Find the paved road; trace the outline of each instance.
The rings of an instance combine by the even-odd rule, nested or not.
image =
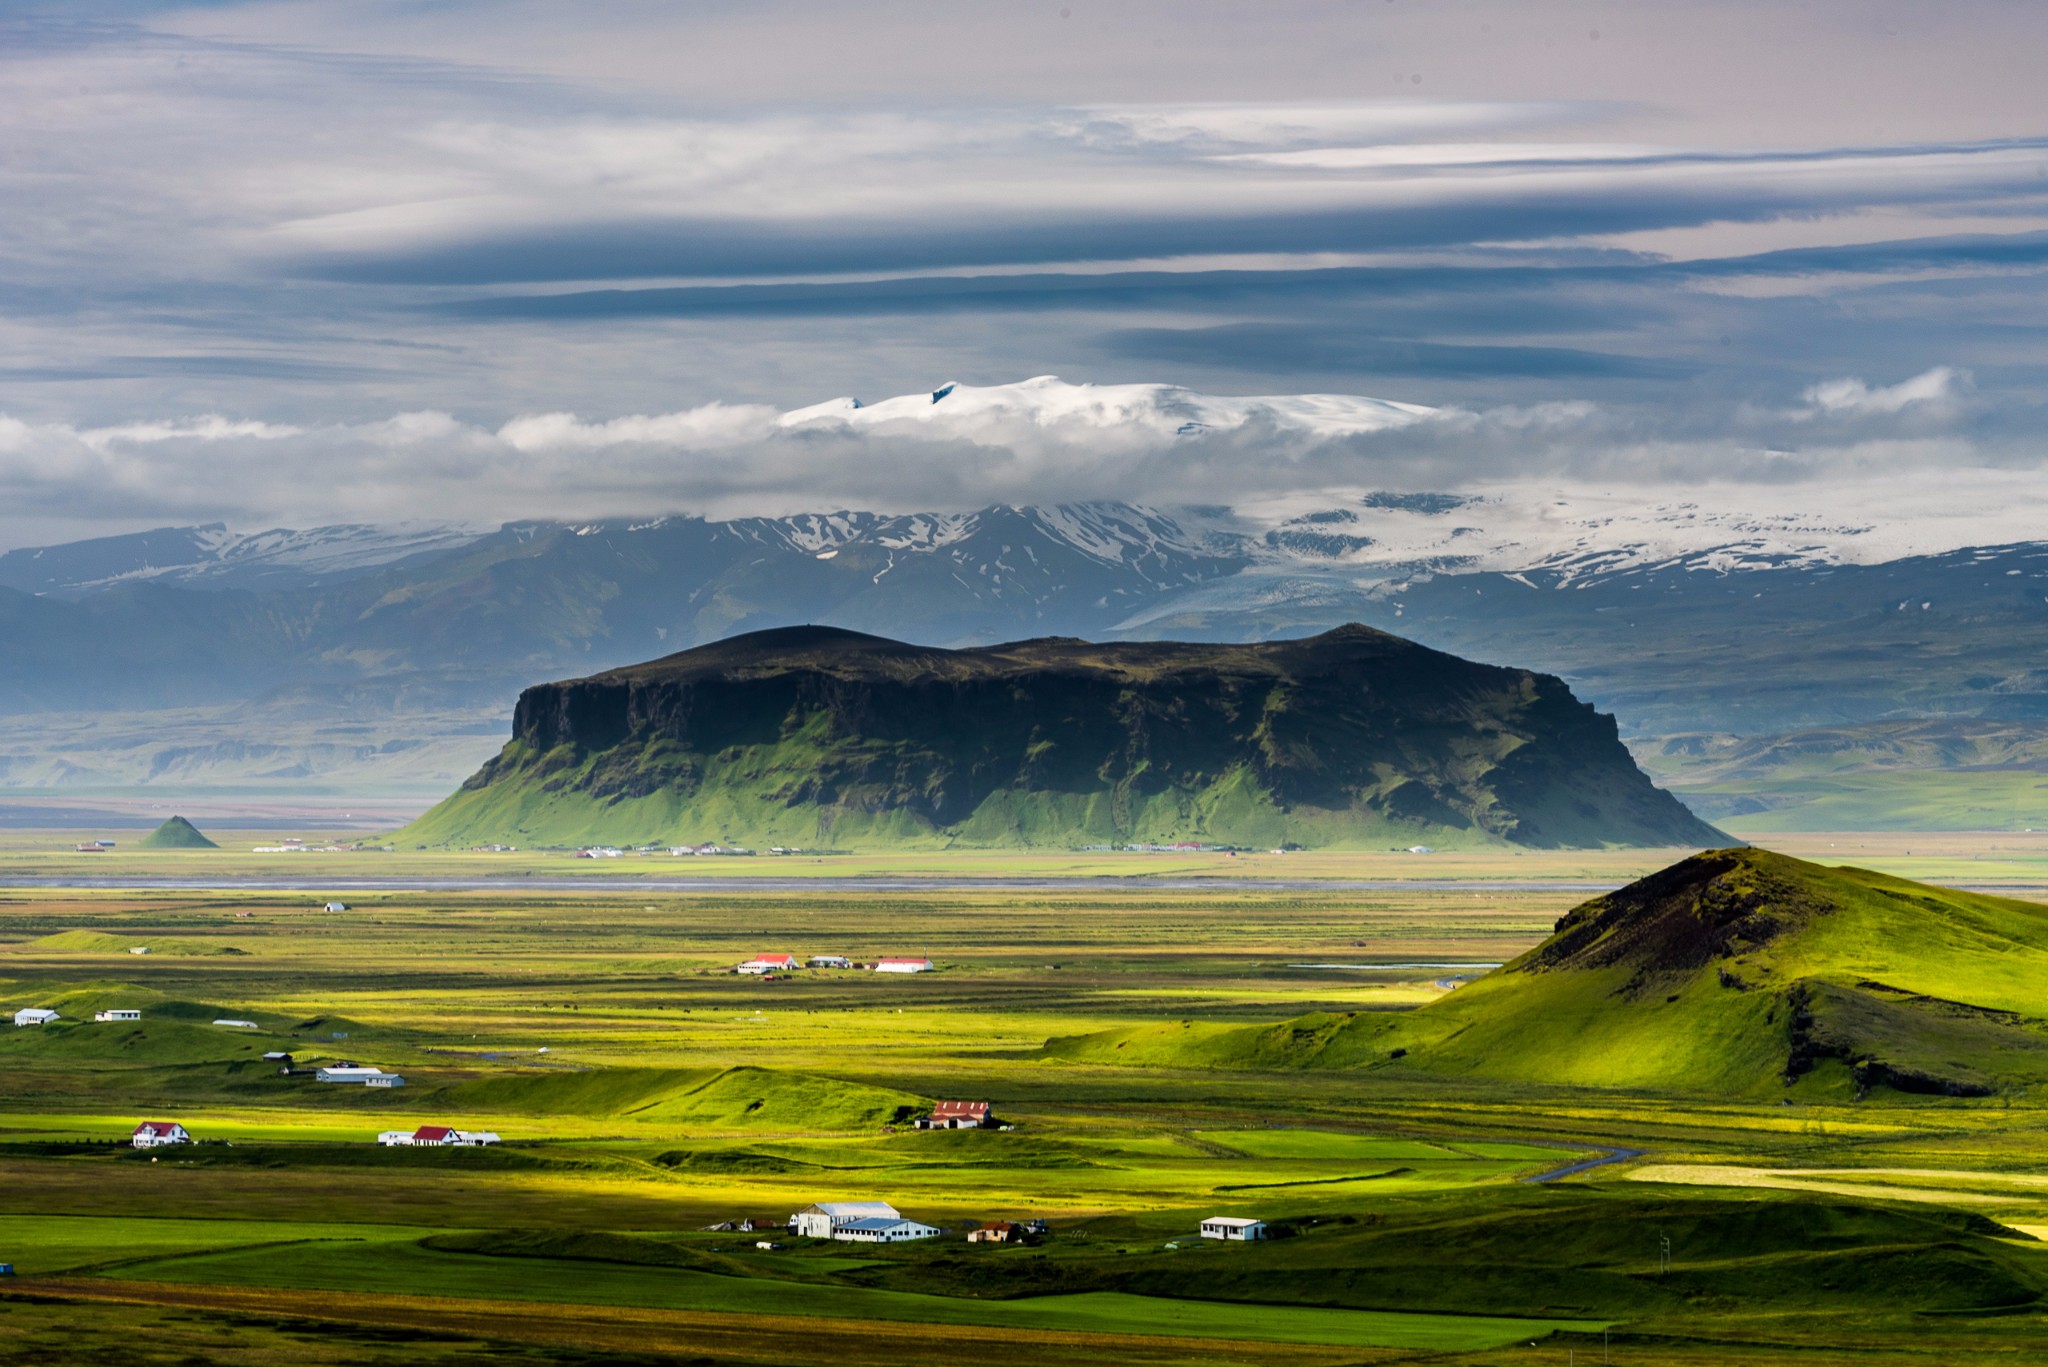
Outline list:
[[[1643,1155],[1646,1150],[1626,1148],[1601,1148],[1596,1150],[1600,1156],[1578,1161],[1521,1180],[1532,1183],[1551,1183],[1605,1165],[1626,1161]]]

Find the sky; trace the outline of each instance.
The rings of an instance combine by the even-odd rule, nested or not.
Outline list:
[[[1743,485],[1761,502],[1988,469],[2019,499],[2039,490],[2048,346],[2048,107],[2038,95],[2048,6],[1999,0],[1939,4],[1473,0],[1012,0],[982,4],[416,0],[181,4],[0,3],[0,548],[197,520],[237,525],[871,507],[898,510],[1092,498],[1213,503],[1313,487],[1463,488],[1534,477],[1619,486]],[[1042,386],[908,423],[781,420],[787,410],[1052,376],[1071,386],[1167,385],[1132,408]],[[1282,404],[1228,430],[1159,424],[1185,389],[1216,396],[1362,395],[1414,407],[1417,421],[1333,430]]]

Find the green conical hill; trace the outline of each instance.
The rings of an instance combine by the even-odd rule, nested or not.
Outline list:
[[[156,850],[181,849],[218,849],[218,845],[203,834],[185,818],[174,814],[138,844],[140,848]]]
[[[517,705],[511,743],[460,789],[397,836],[409,843],[551,845],[705,842],[835,848],[1052,847],[1168,842],[1335,847],[1513,844],[1537,847],[1692,846],[1722,838],[1645,776],[1620,742],[1614,720],[1576,699],[1559,678],[1462,660],[1359,625],[1304,639],[1247,644],[1035,640],[963,650],[924,648],[828,627],[755,632],[638,666],[526,690]]]
[[[2048,906],[1930,886],[1857,869],[1828,868],[1760,850],[1728,849],[1699,854],[1567,913],[1549,939],[1511,963],[1421,1010],[1403,1015],[1318,1015],[1267,1028],[1163,1027],[1057,1043],[1048,1048],[1071,1056],[1193,1066],[1373,1068],[1556,1084],[1738,1095],[1857,1096],[1890,1092],[1980,1097],[2048,1084]]]

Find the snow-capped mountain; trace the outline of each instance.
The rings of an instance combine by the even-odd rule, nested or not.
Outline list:
[[[1215,396],[1169,384],[1077,385],[1046,374],[1009,385],[971,386],[949,382],[925,394],[902,395],[871,403],[845,397],[783,413],[776,422],[783,429],[838,427],[869,433],[929,434],[986,443],[1011,442],[1024,430],[1049,435],[1087,436],[1098,450],[1104,435],[1128,444],[1261,427],[1285,439],[1325,440],[1385,430],[1428,418],[1438,411],[1429,407],[1353,395]]]
[[[237,533],[217,523],[198,526],[174,527],[0,554],[0,586],[36,594],[90,592],[124,583],[158,581],[212,588],[277,589],[338,581],[413,558],[455,549],[476,540],[478,531],[445,525],[406,525],[391,527],[347,525]]]

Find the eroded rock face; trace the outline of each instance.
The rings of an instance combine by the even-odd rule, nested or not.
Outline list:
[[[1175,838],[1234,843],[1381,844],[1408,831],[1543,846],[1720,843],[1720,837],[1635,768],[1610,717],[1594,712],[1555,677],[1466,661],[1355,625],[1302,640],[1260,644],[1092,643],[1061,637],[949,652],[821,627],[759,632],[619,671],[527,689],[516,710],[513,743],[418,829],[449,840],[536,838],[546,831],[492,827],[483,809],[505,810],[513,788],[541,788],[557,807],[620,805],[660,797],[673,830],[619,830],[617,839],[694,835],[692,802],[712,803],[741,838],[806,840],[887,823],[897,839],[926,835],[977,844],[1071,844]]]

